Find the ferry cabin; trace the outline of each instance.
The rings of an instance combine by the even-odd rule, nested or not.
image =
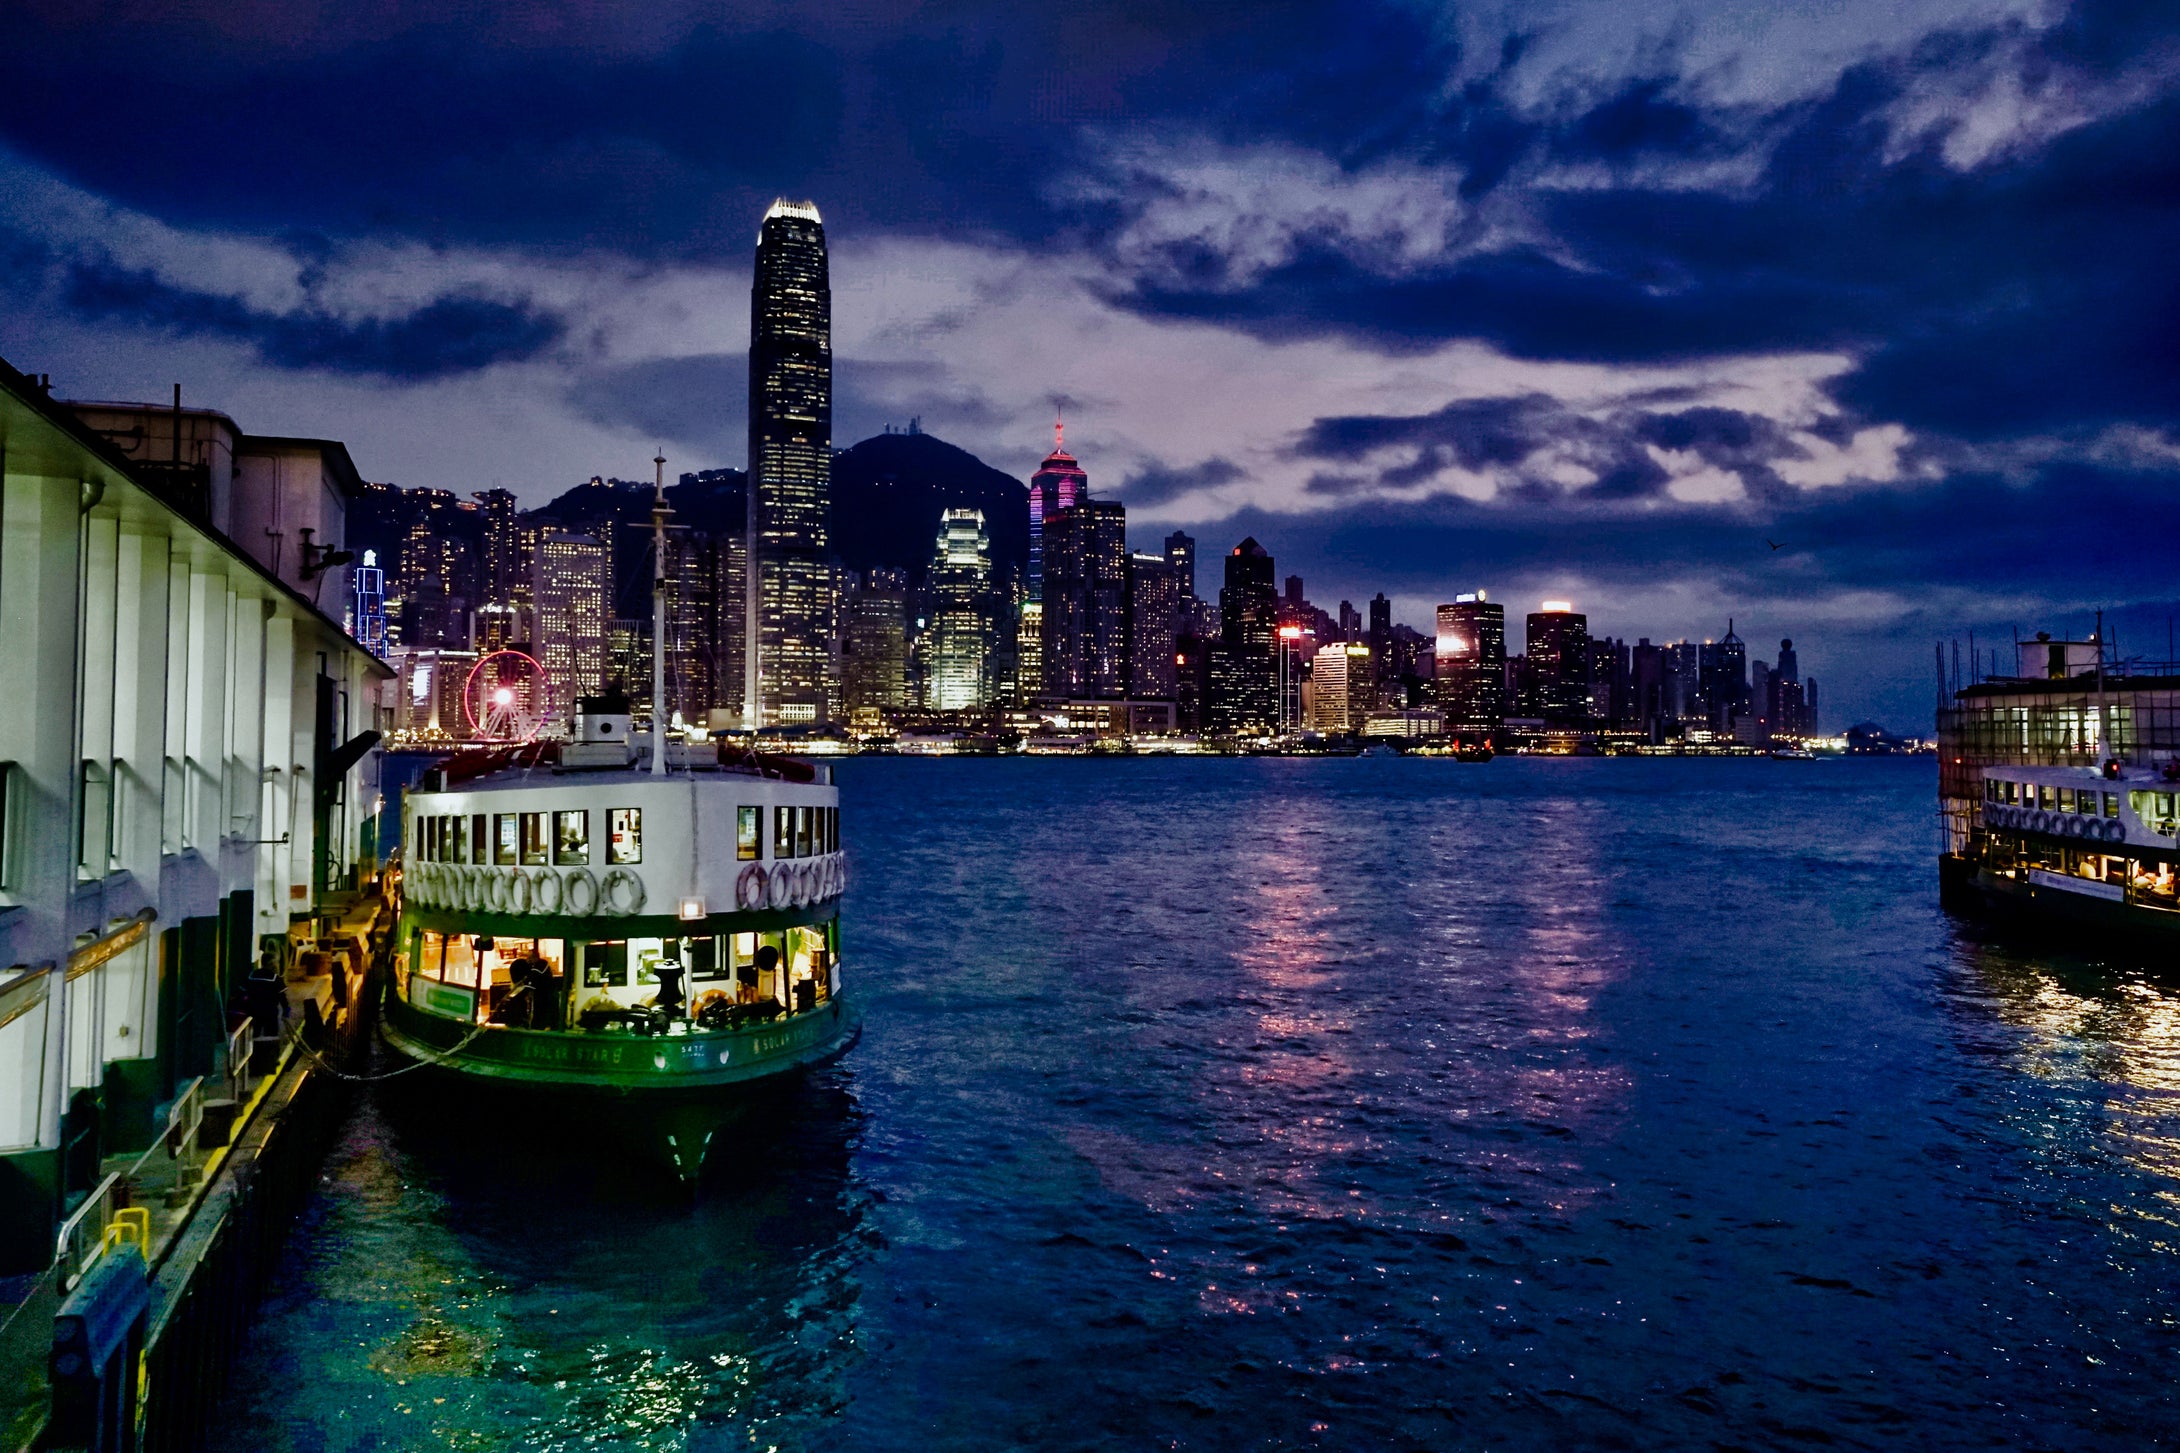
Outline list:
[[[2180,780],[2115,766],[2109,768],[1985,767],[1979,832],[1970,855],[1986,874],[2003,883],[2180,914]]]
[[[428,1052],[448,1049],[447,1031],[486,1027],[454,1067],[529,1079],[581,1080],[555,1070],[567,1056],[510,1056],[490,1028],[590,1037],[698,1036],[808,1020],[836,1021],[840,991],[839,896],[844,884],[836,790],[822,777],[804,784],[750,771],[706,766],[658,775],[628,767],[610,770],[516,769],[408,797],[405,828],[412,855],[405,877],[402,949],[396,968],[394,1030]],[[762,1069],[748,1056],[731,1079]]]

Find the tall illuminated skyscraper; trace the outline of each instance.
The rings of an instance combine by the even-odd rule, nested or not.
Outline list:
[[[1458,594],[1453,602],[1437,606],[1434,673],[1439,700],[1448,732],[1492,734],[1501,730],[1505,716],[1506,670],[1504,605],[1490,601],[1484,590]],[[1389,604],[1382,613],[1386,624],[1380,628],[1382,593],[1371,605],[1371,642],[1391,638]]]
[[[745,591],[746,671],[743,720],[748,726],[827,721],[833,709],[833,580],[826,556],[831,470],[830,408],[831,373],[829,276],[824,228],[815,204],[780,199],[767,210],[759,232],[753,285],[749,377],[749,587]]]
[[[925,685],[927,706],[939,710],[964,710],[988,705],[992,698],[991,663],[994,625],[991,595],[990,549],[985,519],[980,510],[955,508],[944,511],[929,577],[932,613],[928,628],[931,636]]]

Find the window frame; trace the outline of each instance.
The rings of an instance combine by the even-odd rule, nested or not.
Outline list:
[[[552,842],[549,827],[551,814],[542,810],[518,813],[518,857],[521,866],[550,866]],[[535,850],[531,845],[531,830],[535,828]]]
[[[552,839],[551,844],[554,866],[578,865],[587,867],[591,860],[591,843],[587,809],[556,810],[552,815]],[[563,849],[564,823],[571,818],[580,818],[580,843],[576,850]]]
[[[643,810],[639,807],[607,808],[608,820],[606,839],[606,865],[611,866],[641,865],[643,859]],[[622,840],[625,818],[627,834],[632,841],[632,850],[624,850]]]
[[[761,858],[763,843],[761,806],[743,805],[737,808],[737,861],[755,861]]]

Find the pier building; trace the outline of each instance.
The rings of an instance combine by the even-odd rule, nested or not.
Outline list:
[[[102,1183],[107,1159],[156,1144],[179,1086],[223,1073],[253,967],[270,968],[276,1014],[288,947],[351,899],[376,862],[375,745],[381,683],[391,675],[332,615],[347,608],[344,508],[360,482],[339,443],[247,436],[222,414],[138,405],[66,406],[41,382],[0,363],[0,634],[8,683],[0,698],[0,1278],[34,1277],[57,1262],[57,1235]]]

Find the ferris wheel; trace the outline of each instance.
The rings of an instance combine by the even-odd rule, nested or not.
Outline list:
[[[479,740],[524,743],[534,738],[549,718],[551,706],[551,683],[540,662],[525,652],[504,648],[485,655],[472,669],[463,688],[463,709],[470,728]]]

